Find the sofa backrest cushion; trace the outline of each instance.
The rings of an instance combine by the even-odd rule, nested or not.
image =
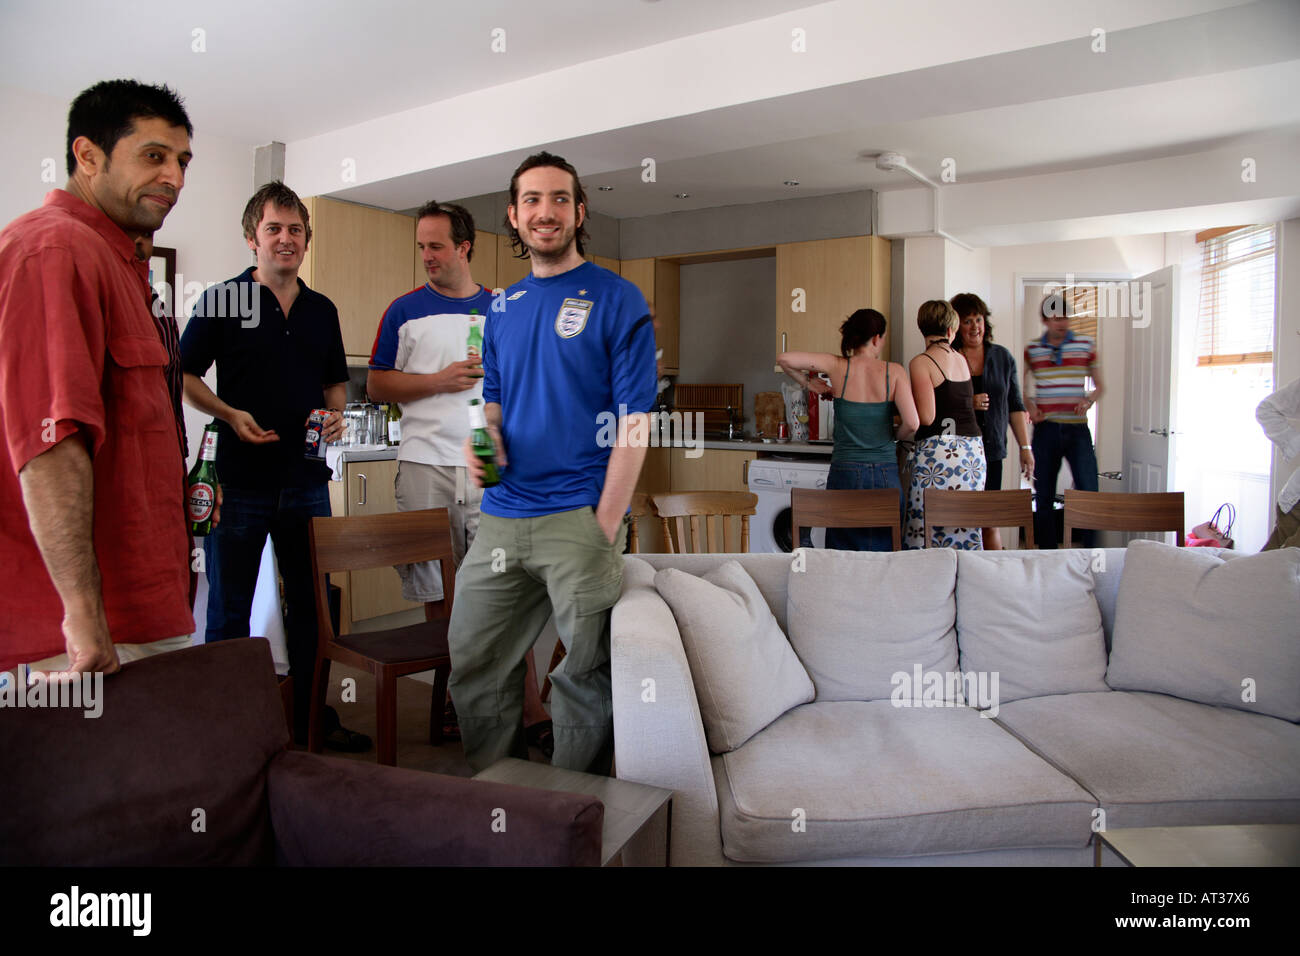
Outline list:
[[[1266,714],[1295,722],[1300,720],[1300,549],[1288,548],[1227,559],[1202,549],[1177,548],[1151,541],[1135,540],[1129,546],[1118,598],[1113,643],[1106,679],[1111,688],[1163,693],[1189,700]]]
[[[252,864],[272,862],[273,848],[267,793],[267,770],[270,759],[290,743],[268,641],[242,638],[176,651],[130,663],[102,679],[102,713],[89,719],[79,710],[56,708],[0,710],[0,749],[5,763],[0,778],[0,864],[96,866]]]
[[[753,580],[736,560],[728,560],[701,577],[671,567],[655,574],[655,585],[676,619],[690,668],[710,750],[716,753],[731,752],[791,708],[813,700],[814,687]]]
[[[789,572],[787,622],[790,641],[815,684],[817,701],[890,699],[895,685],[894,675],[901,672],[911,678],[916,668],[946,674],[955,673],[958,661],[955,594],[957,559],[953,549],[936,549],[887,553],[803,550],[803,561],[793,561]]]
[[[998,699],[1003,703],[1023,698],[1071,693],[1104,692],[1107,661],[1101,614],[1094,592],[1092,551],[1071,549],[1054,551],[958,552],[956,594],[958,639],[961,671],[980,674],[997,674]]]

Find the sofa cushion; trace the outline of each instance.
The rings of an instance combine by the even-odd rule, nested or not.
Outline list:
[[[1221,705],[1300,722],[1300,566],[1300,549],[1288,548],[1226,560],[1198,549],[1181,549],[1143,540],[1130,543],[1120,588],[1107,682],[1111,688],[1163,693],[1202,703]]]
[[[911,675],[918,664],[923,671],[954,672],[958,661],[955,624],[956,613],[954,595],[957,561],[954,550],[940,549],[886,553],[804,550],[802,562],[792,561],[789,577],[787,618],[790,641],[814,682],[818,701],[889,699],[894,689],[893,675],[900,672]]]
[[[123,665],[119,672],[103,678],[100,715],[86,720],[82,711],[62,708],[0,710],[0,751],[7,758],[0,785],[0,864],[55,866],[244,865],[272,862],[273,842],[266,793],[266,771],[271,758],[289,745],[289,735],[268,641],[255,639],[229,640],[171,652]]]
[[[821,701],[794,709],[736,751],[714,759],[725,856],[745,862],[789,862],[870,857],[902,857],[1030,847],[1086,847],[1095,802],[1082,788],[1047,764],[992,721],[965,707],[899,708],[889,702]]]
[[[1095,795],[1104,809],[1108,828],[1300,821],[1300,727],[1279,719],[1150,693],[1111,692],[1026,699],[1002,706],[997,720]]]
[[[1104,679],[1107,661],[1101,614],[1094,593],[1090,551],[1072,549],[1053,551],[958,552],[956,593],[958,645],[962,672],[998,673],[999,699],[1004,702],[1029,697],[1078,692],[1101,692],[1108,689]]]
[[[733,750],[789,709],[814,698],[813,685],[752,579],[736,561],[730,559],[700,578],[672,567],[656,573],[655,585],[675,616],[690,667],[710,749],[715,753]]]

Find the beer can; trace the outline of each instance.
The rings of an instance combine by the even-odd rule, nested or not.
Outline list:
[[[325,422],[329,414],[329,409],[313,409],[310,413],[306,423],[304,458],[314,461],[323,461],[326,456],[326,444],[323,434]]]

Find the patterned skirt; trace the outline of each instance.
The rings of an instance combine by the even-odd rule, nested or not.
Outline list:
[[[911,454],[911,480],[907,498],[903,544],[904,549],[921,549],[924,545],[924,519],[923,498],[925,489],[960,490],[985,490],[986,464],[982,437],[941,435],[928,438],[916,443]],[[964,550],[982,550],[981,528],[943,528],[935,527],[930,547],[943,547]]]

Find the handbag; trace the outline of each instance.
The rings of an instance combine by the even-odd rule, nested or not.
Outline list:
[[[1190,531],[1185,540],[1186,547],[1216,547],[1230,549],[1234,548],[1231,532],[1236,517],[1235,508],[1231,503],[1224,503],[1215,512],[1209,521],[1197,525]],[[1226,526],[1220,527],[1220,515],[1226,510]]]

